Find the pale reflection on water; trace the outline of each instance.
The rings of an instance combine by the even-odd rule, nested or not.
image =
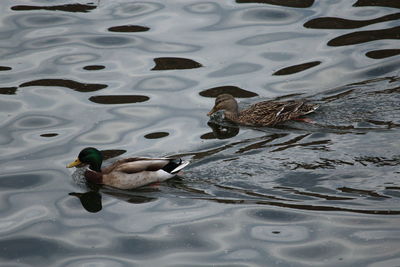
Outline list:
[[[398,215],[400,148],[400,94],[397,1],[287,1],[171,2],[96,1],[89,3],[35,1],[31,3],[16,3],[6,0],[1,8],[0,77],[0,206],[1,266],[75,266],[79,265],[130,266],[396,266],[400,263]],[[139,156],[180,156],[192,162],[182,175],[164,183],[129,191],[91,185],[82,180],[82,168],[72,173],[64,167],[85,146],[94,146],[102,150],[109,162],[118,157]],[[206,115],[219,93],[229,93],[237,97],[242,107],[266,99],[280,100],[306,98],[322,106],[309,117],[314,123],[289,122],[274,128],[239,127],[216,117],[210,119]]]

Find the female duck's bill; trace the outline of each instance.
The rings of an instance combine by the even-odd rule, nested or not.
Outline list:
[[[228,94],[221,94],[220,96],[219,94],[215,100],[214,108],[213,106],[212,110],[206,114],[209,116],[220,110],[223,110],[235,113],[238,113],[238,106],[237,102],[232,95]]]

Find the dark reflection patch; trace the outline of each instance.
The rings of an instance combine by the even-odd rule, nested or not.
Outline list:
[[[400,1],[398,0],[378,0],[380,1],[374,0],[358,0],[353,6],[357,7],[364,6],[380,6],[387,7],[400,8]]]
[[[107,87],[107,85],[103,84],[94,84],[82,83],[71,80],[59,79],[39,79],[41,80],[36,80],[24,83],[20,85],[20,87],[37,86],[45,86],[60,87],[64,87],[80,92],[90,92],[97,91],[103,89]]]
[[[367,52],[366,55],[367,57],[375,59],[380,59],[395,56],[400,54],[400,49],[385,49],[381,50],[376,50]]]
[[[361,31],[343,35],[333,39],[328,42],[328,46],[342,46],[351,45],[368,42],[377,40],[388,39],[400,39],[400,26],[396,27],[390,28],[389,29],[377,30]]]
[[[144,32],[150,30],[150,28],[138,25],[123,25],[121,26],[116,26],[108,28],[108,31],[115,32]]]
[[[54,137],[58,135],[57,133],[48,133],[46,134],[42,134],[39,136],[44,137]]]
[[[310,62],[292,66],[281,69],[272,74],[274,75],[287,75],[297,73],[308,69],[318,65],[322,62],[320,61],[312,61],[314,62]]]
[[[88,12],[96,8],[97,7],[93,5],[75,4],[64,4],[66,5],[46,6],[39,6],[19,5],[11,7],[12,10],[17,11],[22,11],[41,10],[57,11],[74,12],[84,12],[82,13]]]
[[[216,87],[201,91],[199,94],[204,97],[217,97],[218,95],[226,93],[238,98],[248,98],[256,96],[258,96],[259,95],[255,93],[250,91],[245,90],[235,86],[219,86],[221,87]]]
[[[188,69],[199,68],[203,66],[199,63],[193,60],[184,58],[167,57],[163,57],[161,58],[155,58],[154,60],[156,64],[154,68],[151,70],[164,70],[183,69]]]
[[[11,67],[5,66],[0,66],[0,71],[8,71],[12,69]]]
[[[206,133],[200,136],[200,140],[201,139],[205,140],[216,139],[215,134],[214,136],[213,132],[208,132],[210,133]]]
[[[312,6],[314,2],[314,0],[236,0],[237,3],[256,3],[267,4],[283,6],[289,7],[302,8],[307,8]]]
[[[137,195],[136,196],[132,196],[126,201],[129,203],[138,204],[147,203],[157,200],[157,198],[150,197]]]
[[[167,132],[153,132],[155,133],[150,133],[145,135],[144,137],[148,139],[156,139],[165,137],[169,135],[169,133]]]
[[[1,88],[0,89],[0,94],[9,95],[14,95],[16,93],[17,87],[3,87]]]
[[[212,133],[208,133],[204,134],[199,138],[204,139],[216,139],[214,138],[222,139],[226,139],[231,138],[235,136],[239,133],[240,129],[238,126],[234,125],[230,126],[231,125],[223,125],[218,123],[214,123],[214,122],[210,120],[207,124],[212,130]]]
[[[95,70],[100,70],[105,68],[105,66],[101,65],[89,65],[84,67],[83,68],[83,69],[92,71]]]
[[[113,158],[121,155],[127,152],[128,151],[124,150],[113,149],[111,150],[101,150],[101,153],[103,157],[103,160],[105,160]]]
[[[140,95],[101,95],[97,96],[93,96],[89,98],[89,100],[95,103],[102,104],[125,104],[143,102],[148,101],[150,98],[146,96]]]
[[[325,17],[313,19],[305,23],[304,27],[308,28],[319,29],[353,29],[358,28],[377,23],[394,20],[400,19],[400,13],[392,14],[369,20],[353,20],[331,17]]]
[[[93,191],[88,191],[90,192],[83,193],[79,193],[73,192],[69,193],[69,195],[77,197],[80,201],[83,207],[89,212],[94,213],[99,212],[102,208],[101,194],[97,192]]]

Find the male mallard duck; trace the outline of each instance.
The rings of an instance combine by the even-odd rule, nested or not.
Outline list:
[[[95,148],[89,147],[82,150],[79,154],[76,160],[67,165],[67,169],[83,163],[89,164],[89,168],[86,170],[84,175],[87,180],[96,184],[102,184],[121,189],[131,189],[152,183],[164,181],[175,176],[182,169],[190,163],[187,161],[183,161],[180,159],[156,158],[138,158],[140,157],[122,159],[117,161],[105,168],[101,169],[103,158],[101,152]]]
[[[250,107],[239,112],[238,106],[237,102],[231,94],[222,94],[216,97],[214,108],[207,114],[209,116],[218,111],[224,110],[224,118],[236,123],[249,126],[271,126],[289,120],[298,118],[298,117],[315,111],[319,106],[315,104],[311,104],[307,103],[303,100],[284,101],[280,102],[270,101],[264,101],[251,105]]]

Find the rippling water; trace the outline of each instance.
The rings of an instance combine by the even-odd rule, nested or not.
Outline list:
[[[82,2],[37,0],[28,2],[4,0],[1,5],[0,48],[0,167],[0,232],[1,238],[0,261],[2,266],[346,266],[399,266],[400,135],[399,2],[395,0],[380,1],[360,0],[315,1],[311,0],[163,1],[104,1]],[[131,156],[180,156],[193,162],[181,176],[161,184],[128,191],[94,187],[83,182],[80,169],[73,173],[64,167],[87,145],[102,149],[107,158]],[[289,122],[274,128],[242,128],[205,115],[213,107],[214,98],[221,93],[230,93],[239,99],[241,107],[265,99],[287,99],[306,98],[321,105],[309,118],[315,123]]]

